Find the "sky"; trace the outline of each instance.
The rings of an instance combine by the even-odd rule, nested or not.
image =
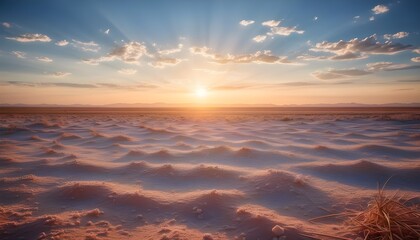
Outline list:
[[[362,103],[371,104],[420,102],[420,1],[408,0],[375,1],[367,0],[341,1],[332,0],[222,1],[161,1],[77,1],[43,0],[37,1],[1,0],[0,8],[0,103],[15,104],[89,104],[98,105],[116,103],[154,103],[214,105],[219,104],[273,104]]]

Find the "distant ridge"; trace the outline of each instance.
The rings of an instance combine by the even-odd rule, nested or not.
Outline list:
[[[287,104],[283,105],[269,104],[217,104],[209,105],[187,104],[180,104],[158,103],[115,103],[113,104],[96,105],[82,104],[71,104],[67,105],[63,104],[0,104],[0,107],[62,107],[85,108],[96,108],[100,107],[109,108],[173,108],[196,107],[208,107],[221,108],[225,107],[230,108],[234,107],[237,108],[264,108],[287,107],[293,108],[300,107],[358,107],[356,108],[365,107],[420,107],[420,103],[397,103],[375,104],[349,103],[343,103],[329,104],[325,103],[315,104]]]

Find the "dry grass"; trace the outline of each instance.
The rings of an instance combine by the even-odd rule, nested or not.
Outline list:
[[[350,218],[346,221],[349,231],[361,234],[365,239],[374,240],[416,240],[420,239],[420,210],[418,205],[407,206],[407,200],[403,200],[402,196],[397,196],[398,192],[391,196],[386,195],[383,187],[368,205],[367,209],[360,211],[350,213]]]
[[[404,196],[399,196],[397,191],[392,195],[387,195],[384,191],[384,187],[382,187],[369,203],[367,208],[359,211],[349,210],[343,213],[328,215],[313,219],[311,221],[320,219],[333,217],[346,218],[345,223],[346,230],[350,235],[354,234],[366,240],[420,240],[420,207],[418,204],[412,205],[408,205],[408,200],[404,200]],[[342,237],[328,236],[333,239],[343,239]],[[316,233],[312,234],[321,235]]]

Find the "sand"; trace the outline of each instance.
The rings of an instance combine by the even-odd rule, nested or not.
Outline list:
[[[391,111],[377,110],[366,111],[314,110],[297,112],[253,111],[145,111],[53,111],[32,109],[31,113],[4,111],[0,116],[0,239],[250,239],[313,239],[305,236],[315,233],[332,235],[353,239],[358,236],[344,231],[342,226],[344,219],[327,219],[320,221],[308,221],[313,218],[346,210],[363,208],[377,190],[377,186],[392,177],[386,188],[390,191],[398,189],[414,202],[420,202],[420,116],[418,110]]]

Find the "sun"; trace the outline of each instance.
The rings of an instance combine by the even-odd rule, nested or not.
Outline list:
[[[201,98],[206,97],[208,93],[207,91],[208,90],[202,87],[197,87],[195,90],[195,92],[196,96]]]

